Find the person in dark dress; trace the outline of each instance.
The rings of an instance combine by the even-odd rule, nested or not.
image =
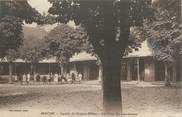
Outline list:
[[[66,74],[64,73],[65,74],[60,75],[62,74],[59,74],[59,82],[65,81],[63,82],[67,83]]]
[[[47,84],[47,77],[45,76],[43,76],[43,84]]]
[[[72,81],[72,83],[74,83],[76,78],[75,74],[73,72],[71,75]]]
[[[37,82],[40,82],[40,75],[38,73],[36,77]]]
[[[18,79],[21,85],[23,84],[23,78],[21,74],[19,74],[21,73],[17,74]]]

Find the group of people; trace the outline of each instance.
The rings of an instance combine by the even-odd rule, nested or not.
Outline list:
[[[71,72],[69,73],[62,73],[64,74],[56,73],[49,73],[48,75],[44,75],[36,74],[32,75],[29,73],[21,75],[17,75],[15,78],[15,81],[21,81],[19,82],[23,85],[24,84],[30,84],[31,81],[31,83],[34,82],[43,82],[43,84],[51,84],[52,82],[60,84],[58,83],[73,83],[78,82],[79,84],[82,79],[82,74],[77,72]]]

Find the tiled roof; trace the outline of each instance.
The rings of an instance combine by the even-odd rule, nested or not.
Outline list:
[[[146,39],[141,45],[141,49],[140,47],[136,52],[136,50],[132,50],[134,51],[128,54],[129,55],[124,56],[124,58],[135,57],[140,57],[153,56],[153,52],[148,43]]]
[[[70,57],[70,62],[83,61],[91,61],[96,60],[98,59],[94,56],[93,56],[90,54],[86,52],[82,52],[77,54],[75,54],[71,59]]]
[[[53,57],[48,59],[44,59],[40,61],[38,62],[40,63],[57,63],[56,58],[57,57]],[[21,59],[17,59],[12,62],[19,63],[25,63],[25,60]],[[1,59],[3,58],[0,58],[0,62],[7,62],[9,61],[5,58]]]

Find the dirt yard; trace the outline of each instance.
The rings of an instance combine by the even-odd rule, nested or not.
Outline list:
[[[0,113],[1,111],[0,117],[60,117],[85,117],[86,115],[89,117],[98,117],[105,116],[102,112],[102,95],[101,86],[97,84],[88,84],[84,83],[82,84],[75,84],[53,85],[31,85],[27,86],[15,85],[0,85]],[[169,88],[161,87],[140,87],[133,85],[122,85],[123,111],[123,117],[182,117],[182,89],[173,87]],[[122,117],[119,115],[116,117]]]

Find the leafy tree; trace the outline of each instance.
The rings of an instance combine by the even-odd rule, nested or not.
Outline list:
[[[179,26],[179,20],[178,22],[179,16],[176,10],[179,10],[177,8],[179,0],[174,0],[168,1],[170,0],[163,1],[165,0],[159,0],[154,4],[156,9],[155,16],[155,20],[149,21],[150,20],[146,20],[144,23],[144,25],[141,29],[141,31],[144,33],[141,33],[143,37],[140,38],[144,38],[148,39],[154,51],[154,56],[158,59],[156,60],[163,61],[165,64],[165,84],[166,86],[170,86],[170,79],[168,69],[177,62],[179,65],[177,65],[179,70],[180,70],[180,61],[179,62],[182,50],[181,48],[182,44],[181,30]],[[178,74],[177,77],[180,77]]]
[[[12,65],[13,59],[14,61],[17,57],[17,51],[16,51],[18,47],[22,42],[22,37],[23,37],[22,33],[21,29],[22,31],[22,23],[20,19],[13,16],[6,16],[8,17],[1,18],[0,21],[0,42],[1,40],[0,47],[0,56],[2,59],[5,55],[9,63],[9,83],[12,83],[12,74],[13,70]]]
[[[72,20],[78,25],[82,26],[89,36],[89,40],[94,48],[94,52],[98,55],[102,63],[103,67],[103,99],[105,109],[109,111],[121,111],[121,87],[120,83],[121,71],[121,64],[120,66],[122,56],[123,56],[128,45],[128,41],[130,32],[130,27],[135,26],[141,26],[144,18],[149,16],[153,14],[153,10],[150,6],[151,4],[151,0],[134,0],[130,1],[124,0],[117,1],[113,0],[58,0],[48,0],[52,5],[48,12],[56,16],[56,21],[66,23]]]
[[[26,21],[24,22],[29,23],[36,22],[40,24],[44,22],[44,20],[43,16],[41,16],[39,12],[38,12],[30,6],[26,0],[21,1],[17,0],[7,0],[9,1],[3,0],[3,1],[1,0],[0,3],[0,42],[1,40],[0,47],[0,56],[1,58],[5,56],[7,50],[11,49],[15,49],[16,50],[18,48],[22,41],[22,31],[23,21]]]
[[[42,51],[44,50],[45,46],[46,46],[44,37],[47,35],[47,32],[39,28],[24,27],[23,31],[24,35],[23,44],[19,47],[18,51],[19,53],[19,57],[26,61],[26,62],[30,62],[31,64],[31,74],[35,73],[35,67],[36,63],[43,59],[43,55]]]
[[[27,0],[1,0],[0,3],[0,44],[0,58],[4,58],[6,56],[11,56],[10,59],[7,57],[10,64],[9,65],[10,83],[12,80],[11,81],[12,75],[12,58],[16,56],[13,56],[14,53],[17,53],[17,50],[22,43],[23,36],[22,31],[23,21],[25,21],[27,23],[38,22],[36,23],[41,24],[45,23],[45,19],[39,12],[34,9],[28,4]]]
[[[6,55],[6,51],[10,49],[15,49],[15,51],[22,42],[22,36],[23,38],[22,31],[22,21],[20,19],[13,16],[6,16],[8,17],[1,18],[0,21],[0,42],[1,40],[0,47],[0,57],[4,57]]]
[[[177,21],[177,22],[181,22],[181,17],[180,19],[181,15],[181,0],[154,0],[154,6],[162,9],[163,10],[167,10],[171,16],[175,16],[175,17]]]
[[[42,23],[43,17],[36,9],[31,7],[27,1],[28,0],[20,0],[22,1],[18,0],[3,0],[1,1],[0,2],[0,18],[2,18],[8,16],[12,16],[22,19],[20,20],[24,20],[27,23],[37,22],[38,23]]]
[[[17,57],[18,59],[18,52],[14,49],[8,49],[6,52],[6,58],[9,63],[9,83],[12,83],[12,80],[13,76],[12,78],[13,72],[13,62]]]
[[[70,27],[67,25],[65,25],[63,24],[56,27],[52,30],[50,32],[46,38],[46,42],[47,44],[46,49],[47,47],[46,51],[48,54],[46,55],[56,56],[58,61],[61,65],[62,66],[66,65],[69,61],[69,57],[70,59],[73,55],[73,54],[77,53],[81,51],[83,47],[83,40],[88,37],[87,36],[86,33],[78,29],[74,29],[71,27]],[[63,66],[62,69],[63,71]]]

